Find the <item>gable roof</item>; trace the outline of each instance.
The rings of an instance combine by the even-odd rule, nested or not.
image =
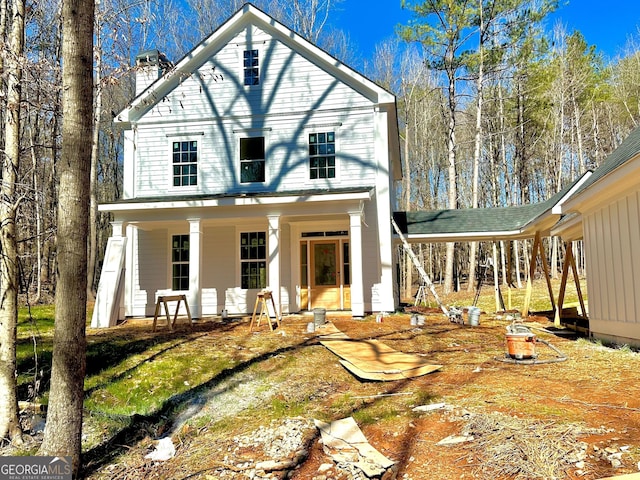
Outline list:
[[[326,71],[358,92],[375,104],[386,104],[394,106],[392,114],[395,118],[395,96],[372,81],[305,39],[252,4],[247,3],[204,40],[190,51],[161,77],[142,92],[124,109],[116,117],[116,121],[124,123],[134,121],[151,108],[201,66],[213,55],[229,42],[234,34],[249,25],[257,26],[293,50],[311,59]]]
[[[589,173],[579,178],[545,201],[538,203],[520,206],[489,208],[433,210],[429,211],[393,212],[394,219],[409,241],[422,242],[472,241],[530,238],[535,236],[536,232],[547,233],[558,219],[560,213],[557,207],[567,200],[589,177]]]
[[[562,207],[563,213],[584,212],[602,205],[611,200],[611,198],[630,189],[638,188],[640,181],[640,127],[636,127],[628,136],[617,149],[612,152],[599,167],[595,169],[591,176]]]
[[[605,160],[599,167],[594,170],[593,174],[585,184],[581,186],[575,195],[578,195],[609,174],[635,157],[640,154],[640,126],[632,131],[629,135]]]

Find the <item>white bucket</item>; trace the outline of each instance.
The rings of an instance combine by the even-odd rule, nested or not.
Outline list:
[[[473,326],[477,326],[479,325],[480,309],[479,307],[473,307],[473,306],[468,308],[468,321],[469,325]]]

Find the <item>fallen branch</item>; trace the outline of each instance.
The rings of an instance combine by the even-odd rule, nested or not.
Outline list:
[[[589,407],[598,408],[606,408],[626,410],[633,411],[640,411],[640,408],[621,406],[623,405],[601,404],[591,403],[579,400],[567,398],[568,397],[564,397],[557,400],[563,403],[578,403]]]
[[[351,398],[358,399],[374,398],[387,397],[405,395],[412,395],[415,393],[413,392],[400,392],[396,393],[392,393],[378,394],[373,395],[357,396]]]

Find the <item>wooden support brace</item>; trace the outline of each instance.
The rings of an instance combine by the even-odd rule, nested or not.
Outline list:
[[[522,316],[524,318],[528,317],[529,311],[530,302],[532,293],[532,283],[533,277],[535,273],[536,257],[539,243],[540,239],[539,233],[536,233],[530,261],[528,278],[527,279],[525,294]]]
[[[560,288],[559,293],[558,300],[555,312],[554,323],[555,327],[560,328],[561,326],[562,309],[563,307],[566,290],[566,286],[570,264],[573,257],[572,250],[572,242],[568,242],[565,255],[565,262],[563,266]]]

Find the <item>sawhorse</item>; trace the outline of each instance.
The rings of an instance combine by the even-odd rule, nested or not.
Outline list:
[[[193,329],[191,316],[189,307],[186,299],[186,295],[173,295],[169,296],[159,296],[157,300],[153,323],[153,331],[155,332],[158,317],[161,305],[164,305],[168,328],[173,332],[175,324],[177,320],[178,314],[180,307],[180,302],[183,301],[185,306],[189,322],[189,326],[191,330]],[[175,313],[172,321],[169,313],[168,302],[177,301]]]
[[[271,331],[273,331],[273,326],[269,314],[267,300],[271,300],[277,326],[280,327],[280,318],[277,311],[273,297],[270,291],[260,291],[257,295],[250,326],[250,331],[252,331],[258,310],[258,306],[260,306],[260,311],[257,320],[256,326],[259,327],[263,316],[264,316],[268,322]]]

